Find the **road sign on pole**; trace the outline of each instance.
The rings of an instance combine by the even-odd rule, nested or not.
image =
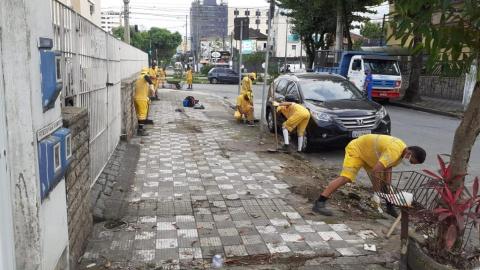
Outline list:
[[[238,18],[234,18],[234,39],[237,40],[244,40],[249,39],[249,18],[247,17],[236,17]]]

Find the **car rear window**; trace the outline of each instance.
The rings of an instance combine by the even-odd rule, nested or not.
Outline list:
[[[305,100],[312,100],[326,102],[324,101],[345,100],[351,100],[362,99],[364,98],[361,92],[354,86],[348,81],[344,80],[324,80],[310,80],[300,81],[300,86]]]

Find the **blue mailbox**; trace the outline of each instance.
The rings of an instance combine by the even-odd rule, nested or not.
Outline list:
[[[42,88],[42,104],[44,112],[54,107],[56,101],[63,87],[62,77],[61,72],[61,63],[60,59],[61,54],[58,52],[50,50],[53,48],[53,40],[46,38],[40,38],[39,43],[40,54],[41,60],[40,68],[42,79],[41,90]]]
[[[55,186],[62,177],[61,154],[61,143],[59,138],[50,136],[39,142],[39,168],[40,176],[41,192],[41,196],[42,200],[47,197],[49,193]]]
[[[71,139],[71,133],[69,129],[61,128],[54,132],[49,136],[38,143],[40,181],[41,187],[41,200],[45,199],[63,177],[69,165],[72,154]]]
[[[64,128],[60,128],[51,135],[60,139],[61,147],[61,155],[62,171],[65,171],[68,167],[72,153],[71,140],[71,133],[69,129]]]

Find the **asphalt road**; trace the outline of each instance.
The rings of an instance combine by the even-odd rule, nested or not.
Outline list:
[[[417,145],[423,147],[427,152],[427,159],[425,164],[413,166],[409,168],[410,170],[433,169],[437,168],[436,154],[450,153],[455,130],[458,125],[460,120],[454,118],[427,113],[422,112],[409,109],[386,105],[387,110],[391,116],[392,122],[392,135],[396,136],[402,139],[409,145]],[[198,91],[215,95],[234,103],[238,92],[238,85],[213,85],[205,84],[203,85],[194,85],[194,91]],[[343,160],[343,149],[322,149],[317,152],[304,155],[313,163],[321,163],[326,162],[340,166]],[[480,176],[480,138],[474,147],[471,156],[469,174],[476,176]],[[254,85],[255,117],[260,119],[260,114],[262,103],[262,85]],[[400,167],[397,169],[407,169]]]

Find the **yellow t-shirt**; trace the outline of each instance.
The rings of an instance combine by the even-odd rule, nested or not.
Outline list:
[[[394,167],[399,164],[402,158],[402,154],[407,145],[401,140],[395,137],[387,135],[371,134],[364,135],[352,141],[349,145],[350,149],[354,151],[371,169],[379,162],[386,168]]]
[[[306,108],[299,104],[294,103],[288,106],[280,106],[277,108],[277,112],[281,112],[288,120],[293,114],[298,113],[304,115],[310,115],[310,113]]]

